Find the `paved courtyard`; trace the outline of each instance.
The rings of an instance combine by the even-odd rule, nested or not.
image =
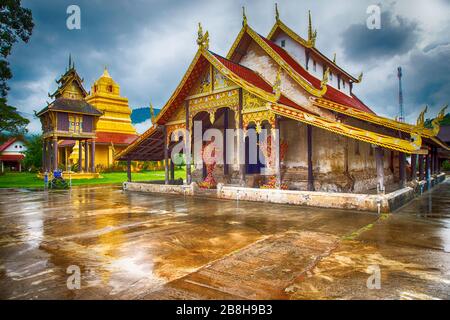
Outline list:
[[[370,213],[340,210],[316,209],[291,206],[123,192],[118,186],[82,187],[67,191],[0,190],[0,299],[358,299],[434,299],[450,299],[450,184],[448,180],[393,214],[380,216]],[[68,290],[68,266],[79,267],[81,272],[80,289]],[[380,289],[368,289],[366,284],[374,269],[380,272]]]

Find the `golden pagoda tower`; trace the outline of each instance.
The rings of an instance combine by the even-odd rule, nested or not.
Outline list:
[[[120,86],[114,81],[105,66],[103,73],[99,79],[92,85],[90,94],[84,100],[104,113],[97,122],[96,141],[96,165],[100,164],[106,167],[113,165],[114,154],[124,149],[139,136],[131,122],[131,110],[128,104],[128,99],[124,97],[120,96]]]

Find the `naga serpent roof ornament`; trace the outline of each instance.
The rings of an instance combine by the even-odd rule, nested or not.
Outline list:
[[[329,67],[327,67],[324,73],[323,78],[321,82],[321,88],[327,87],[326,86],[329,80],[329,74],[330,70]]]
[[[432,130],[436,137],[436,134],[437,136],[440,130],[440,122],[444,119],[445,115],[445,110],[447,109],[448,105],[446,105],[442,107],[436,118],[432,120]]]
[[[427,104],[425,107],[420,113],[416,121],[416,126],[419,128],[423,128],[425,123],[425,113],[427,112],[428,108]]]
[[[197,43],[200,48],[205,48],[207,51],[209,47],[209,33],[207,30],[205,34],[203,34],[203,30],[200,21],[198,24],[198,32]]]

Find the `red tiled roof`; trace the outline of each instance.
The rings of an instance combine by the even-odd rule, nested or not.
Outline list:
[[[306,70],[294,59],[282,48],[277,45],[273,42],[260,35],[259,35],[275,52],[299,74],[311,84],[315,87],[319,89],[322,81],[312,75]],[[357,109],[366,112],[376,114],[367,106],[353,94],[349,96],[343,93],[329,85],[327,85],[327,90],[324,96],[324,98],[331,100],[337,103],[343,104]]]
[[[9,139],[5,142],[5,143],[0,146],[0,152],[4,151],[6,149],[18,139],[16,138],[11,138]]]
[[[237,75],[244,80],[269,93],[273,93],[273,89],[271,85],[265,81],[262,77],[252,70],[246,67],[239,64],[233,62],[223,57],[211,52],[225,67]],[[278,101],[281,104],[289,106],[306,112],[311,112],[306,110],[285,96],[281,95]]]
[[[111,143],[121,145],[126,145],[130,144],[139,137],[137,136],[139,135],[129,134],[118,133],[104,132],[96,132],[96,143]]]
[[[22,154],[6,154],[4,155],[0,155],[0,161],[19,161],[23,160],[25,156]]]

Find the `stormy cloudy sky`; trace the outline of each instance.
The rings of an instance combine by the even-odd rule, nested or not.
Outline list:
[[[39,110],[50,100],[46,94],[56,88],[55,81],[66,69],[69,52],[73,56],[77,69],[84,79],[87,90],[100,75],[106,64],[113,78],[121,85],[121,93],[129,99],[131,108],[147,106],[151,98],[155,107],[162,107],[180,80],[196,51],[197,22],[201,21],[210,34],[210,49],[222,55],[226,54],[241,27],[241,6],[245,5],[249,24],[261,34],[267,35],[274,22],[274,3],[278,2],[281,19],[296,32],[306,38],[307,10],[311,10],[314,24],[318,32],[316,47],[331,58],[336,51],[338,64],[354,75],[364,72],[364,80],[353,91],[379,114],[394,117],[398,114],[396,69],[400,64],[403,69],[404,101],[407,121],[414,122],[421,108],[427,103],[431,108],[428,117],[434,116],[440,107],[450,101],[450,0],[413,1],[409,0],[385,1],[341,0],[326,1],[310,0],[203,0],[151,1],[147,0],[121,1],[91,0],[84,1],[70,0],[22,0],[23,5],[32,10],[35,23],[33,35],[29,43],[15,45],[10,60],[14,76],[10,83],[9,103],[31,118],[34,110]],[[381,30],[369,30],[366,26],[367,6],[378,3],[382,9]],[[68,30],[66,26],[66,8],[75,3],[81,8],[81,30]],[[34,118],[28,128],[32,132],[40,131],[40,125]],[[137,126],[140,132],[149,127],[149,122]]]

